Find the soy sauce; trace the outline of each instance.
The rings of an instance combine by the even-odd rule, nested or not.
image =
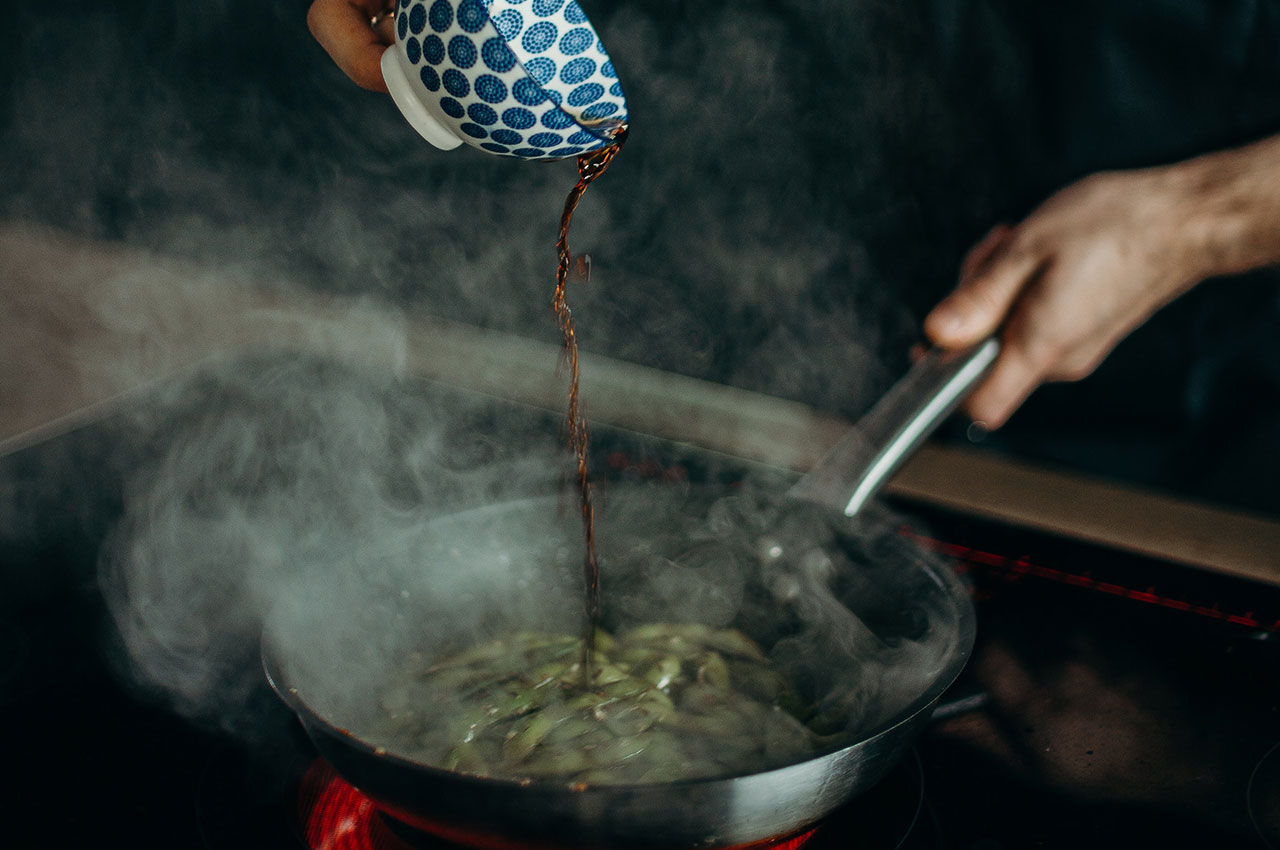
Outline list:
[[[583,639],[582,669],[584,687],[590,687],[592,680],[590,661],[595,647],[595,633],[600,617],[600,572],[595,540],[594,517],[591,490],[588,477],[588,430],[580,411],[579,396],[579,358],[576,331],[571,310],[567,302],[566,286],[572,261],[568,243],[568,233],[573,215],[588,185],[604,173],[626,140],[627,129],[624,125],[617,133],[609,146],[580,155],[577,159],[579,179],[566,198],[556,245],[558,257],[555,288],[552,304],[563,339],[564,357],[568,367],[570,381],[567,416],[567,442],[576,462],[576,477],[584,531],[585,551],[584,566],[586,623]]]

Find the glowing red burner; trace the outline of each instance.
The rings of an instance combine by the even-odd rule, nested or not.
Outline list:
[[[299,816],[307,846],[313,850],[413,850],[407,844],[394,835],[379,816],[373,803],[347,782],[323,759],[316,759],[302,778],[299,789]]]
[[[304,774],[299,787],[298,814],[307,846],[313,850],[414,850],[411,846],[392,832],[371,801],[339,776],[325,760],[317,758]],[[799,850],[815,833],[816,829],[778,842],[762,842],[733,850]],[[445,842],[424,836],[424,843],[444,849],[453,846]]]
[[[816,828],[794,837],[787,839],[776,844],[770,845],[770,850],[798,850],[812,838],[816,831]]]

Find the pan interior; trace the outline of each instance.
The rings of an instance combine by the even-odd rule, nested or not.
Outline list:
[[[960,585],[946,567],[933,562],[898,534],[899,520],[877,507],[852,520],[815,505],[783,499],[750,485],[731,491],[656,485],[612,487],[597,495],[597,530],[604,589],[603,627],[614,631],[649,622],[682,622],[736,628],[755,640],[815,711],[837,719],[849,744],[889,728],[932,700],[958,672],[972,640],[972,610]],[[328,607],[308,605],[307,590],[279,603],[271,619],[268,644],[287,680],[312,713],[359,738],[378,726],[382,713],[379,701],[407,652],[419,652],[431,659],[519,629],[576,634],[584,627],[581,528],[572,500],[541,497],[472,510],[428,522],[411,538],[371,546],[347,574],[345,617],[312,614]]]

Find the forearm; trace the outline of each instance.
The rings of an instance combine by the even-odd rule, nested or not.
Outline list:
[[[1243,147],[1204,155],[1169,167],[1170,174],[1182,187],[1185,234],[1198,279],[1242,273],[1257,268],[1280,264],[1280,134]]]

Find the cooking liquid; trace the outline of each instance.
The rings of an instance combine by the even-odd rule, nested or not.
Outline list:
[[[628,129],[623,125],[610,146],[578,156],[577,161],[579,180],[566,198],[556,245],[558,258],[554,295],[552,303],[563,338],[564,354],[569,370],[570,384],[567,418],[567,441],[576,461],[576,472],[586,549],[584,563],[586,623],[583,639],[582,673],[584,687],[589,688],[592,682],[590,662],[595,646],[595,633],[600,617],[600,578],[598,557],[596,552],[593,508],[588,476],[588,431],[579,406],[579,352],[572,312],[567,302],[566,286],[572,261],[568,243],[568,233],[572,217],[588,185],[605,172],[625,141]]]

